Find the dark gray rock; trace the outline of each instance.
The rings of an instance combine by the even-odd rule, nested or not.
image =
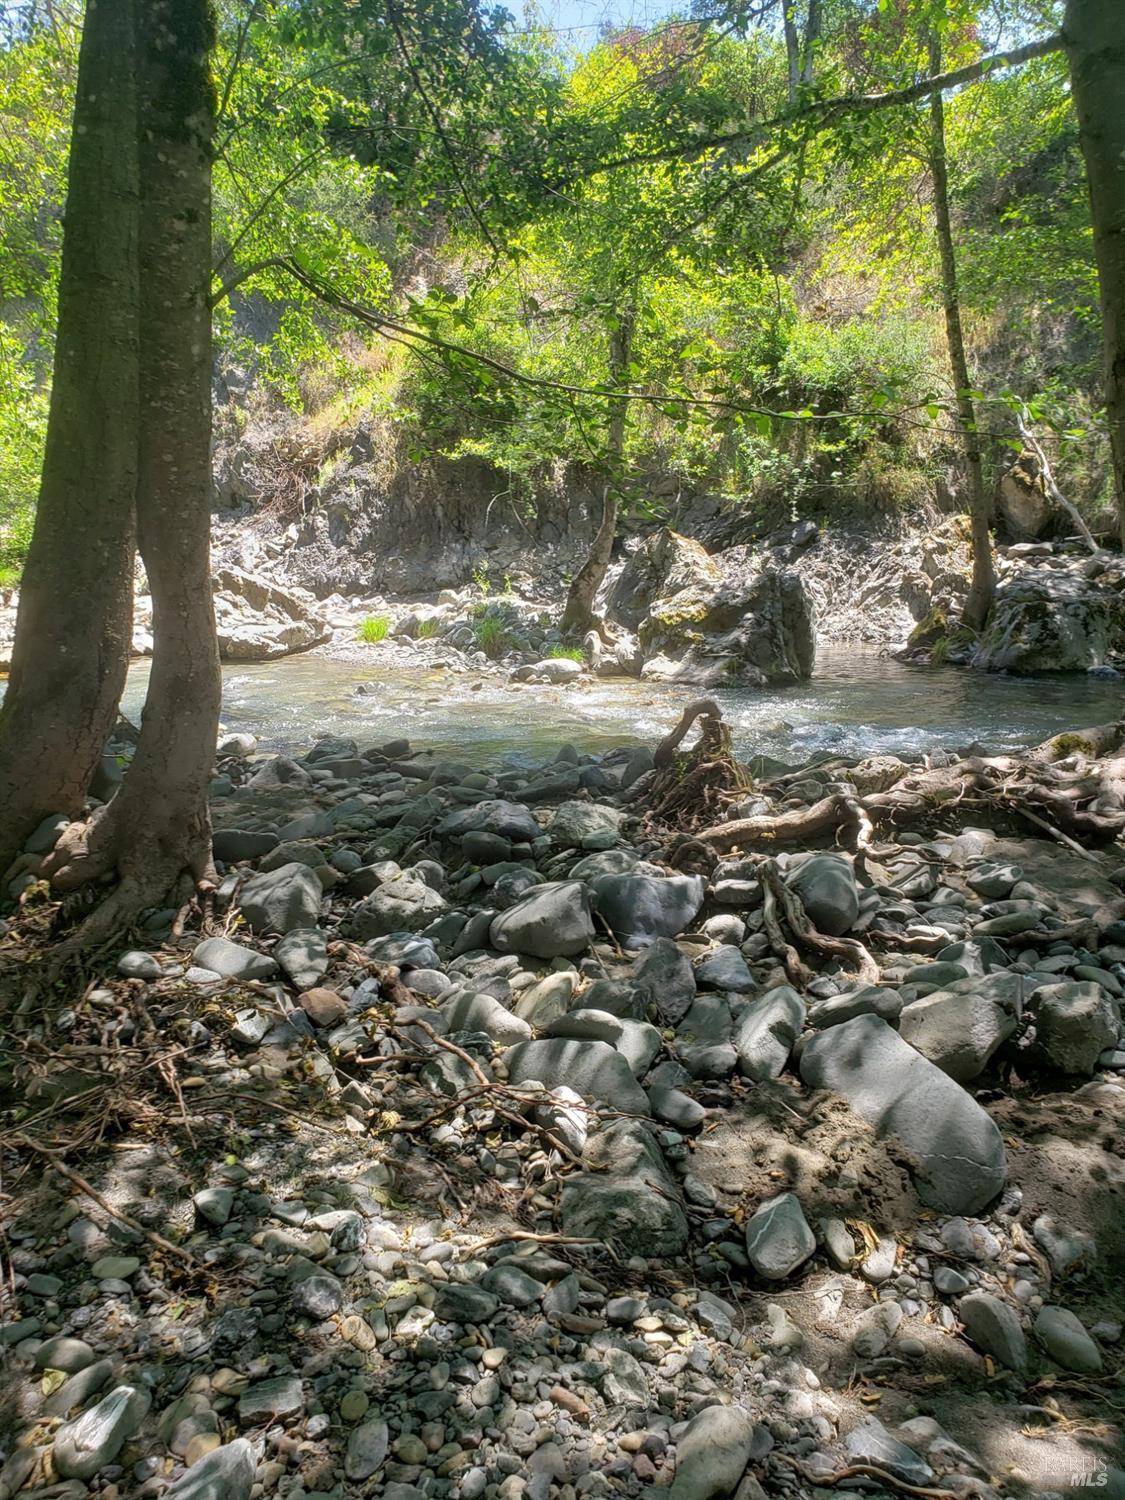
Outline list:
[[[634,965],[633,976],[637,983],[648,990],[661,1017],[666,1023],[675,1026],[686,1016],[696,996],[696,982],[690,961],[674,942],[667,938],[657,938],[642,953]]]
[[[669,1500],[717,1500],[734,1494],[753,1452],[755,1425],[750,1413],[740,1406],[715,1405],[706,1407],[692,1418],[677,1442],[674,1479],[668,1492]]]
[[[571,1087],[588,1101],[600,1100],[620,1109],[639,1114],[649,1114],[647,1095],[636,1081],[626,1059],[606,1042],[557,1038],[523,1042],[511,1048],[505,1058],[510,1082],[517,1085],[536,1079],[550,1089],[564,1085]]]
[[[962,1296],[958,1309],[959,1315],[968,1336],[985,1352],[991,1355],[1008,1368],[1019,1372],[1027,1369],[1028,1357],[1026,1340],[1018,1315],[1012,1307],[989,1293],[978,1291]]]
[[[167,1500],[249,1500],[254,1481],[256,1467],[253,1449],[247,1438],[238,1438],[215,1449],[193,1464],[167,1491]]]
[[[854,925],[859,913],[858,892],[851,862],[841,855],[817,854],[803,861],[798,869],[787,877],[787,883],[798,896],[814,926],[823,933],[835,936],[842,935]]]
[[[403,873],[379,885],[367,898],[354,908],[349,923],[350,933],[362,941],[406,931],[416,931],[426,927],[448,909],[444,898],[423,881]]]
[[[319,880],[309,867],[293,861],[274,870],[252,876],[241,889],[238,899],[240,910],[248,925],[253,931],[287,933],[294,929],[316,927],[321,905],[322,889]]]
[[[920,1198],[930,1206],[949,1213],[976,1213],[1002,1189],[1006,1178],[1006,1157],[1000,1132],[985,1112],[959,1085],[900,1038],[886,1022],[875,1016],[862,1016],[814,1035],[802,1046],[800,1076],[811,1087],[829,1089],[844,1096],[854,1111],[874,1125],[881,1135],[896,1135],[919,1162],[916,1183]]]
[[[327,943],[324,933],[316,928],[298,928],[287,933],[274,947],[272,956],[298,991],[316,987],[327,971],[328,965]]]
[[[592,884],[597,895],[599,911],[625,947],[641,947],[658,938],[673,938],[693,922],[703,902],[706,888],[702,877],[691,875],[657,877],[629,873],[596,877]]]
[[[646,1074],[662,1044],[660,1033],[647,1022],[614,1016],[599,1010],[581,1008],[567,1013],[543,1028],[544,1035],[554,1038],[569,1038],[603,1041],[620,1053],[626,1060],[635,1077],[640,1078]]]
[[[745,1225],[745,1238],[747,1255],[758,1274],[770,1280],[785,1279],[815,1252],[816,1241],[799,1201],[794,1194],[786,1192],[763,1202]]]
[[[545,959],[576,954],[584,950],[595,937],[588,888],[579,881],[566,881],[539,885],[520,901],[491,921],[490,944],[503,953],[518,952]]]
[[[227,939],[217,937],[203,940],[193,951],[192,962],[203,969],[226,978],[249,980],[265,980],[277,973],[278,966],[273,958]]]
[[[678,1191],[652,1134],[640,1122],[621,1119],[612,1121],[589,1140],[585,1160],[593,1170],[569,1176],[564,1181],[560,1203],[560,1221],[564,1234],[613,1242],[627,1253],[651,1257],[675,1256],[682,1252],[688,1242],[688,1223]]]
[[[745,1008],[734,1026],[731,1038],[742,1074],[757,1081],[777,1077],[785,1067],[794,1044],[804,1025],[805,1009],[803,999],[787,984],[768,991]]]
[[[1013,1007],[986,994],[942,990],[906,1005],[899,1018],[900,1036],[957,1082],[966,1083],[982,1073],[997,1050],[1016,1030],[1019,1016]]]
[[[1099,1054],[1116,1043],[1120,1030],[1120,1018],[1115,1000],[1098,983],[1079,981],[1042,986],[1036,992],[1036,1051],[1050,1066],[1065,1074],[1091,1076],[1094,1072]]]
[[[530,810],[522,804],[501,800],[486,800],[449,814],[438,823],[436,831],[440,837],[451,839],[459,838],[468,833],[484,832],[515,842],[531,842],[540,836],[540,828]]]
[[[213,837],[213,850],[216,859],[228,864],[258,859],[269,853],[279,845],[279,839],[275,833],[228,828],[215,830]]]

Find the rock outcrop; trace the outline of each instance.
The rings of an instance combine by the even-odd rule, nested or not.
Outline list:
[[[223,660],[243,662],[263,661],[309,650],[331,638],[331,627],[313,608],[313,597],[300,590],[284,589],[256,575],[231,567],[222,567],[213,575],[212,586],[214,592],[220,655]]]
[[[612,586],[607,603],[609,614],[637,631],[646,679],[708,685],[756,685],[804,680],[810,676],[816,651],[812,603],[796,572],[769,567],[738,583],[724,582],[716,564],[697,542],[666,529],[645,541]]]

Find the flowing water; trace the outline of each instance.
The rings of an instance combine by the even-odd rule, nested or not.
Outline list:
[[[591,752],[662,737],[699,690],[607,678],[571,688],[508,684],[501,678],[389,669],[379,671],[376,645],[367,659],[351,661],[301,655],[266,664],[225,667],[222,721],[228,730],[253,732],[265,749],[301,749],[322,734],[346,735],[364,746],[398,738],[452,752],[469,761],[543,759],[567,741]],[[996,751],[1027,746],[1060,731],[1116,720],[1125,709],[1122,680],[1086,676],[1014,678],[947,668],[913,668],[867,651],[838,647],[821,649],[814,678],[796,687],[713,690],[733,728],[736,751],[746,758],[759,752],[796,764],[820,749],[855,755],[962,746],[976,740]],[[132,666],[122,709],[137,723],[143,702],[148,662]]]

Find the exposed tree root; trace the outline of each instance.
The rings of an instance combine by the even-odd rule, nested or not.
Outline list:
[[[880,972],[877,964],[863,943],[853,938],[831,936],[818,931],[807,914],[798,896],[786,885],[774,860],[766,858],[759,862],[758,869],[764,890],[771,893],[784,915],[786,923],[799,944],[815,952],[843,959],[855,968],[861,981],[867,984],[879,983]]]
[[[642,789],[652,818],[659,822],[673,822],[682,827],[690,828],[717,812],[731,795],[746,795],[753,787],[749,771],[733,756],[729,726],[723,721],[721,710],[713,699],[698,699],[686,706],[678,723],[654,751],[654,771]],[[685,752],[679,748],[690,729],[698,720],[699,738],[695,746]]]

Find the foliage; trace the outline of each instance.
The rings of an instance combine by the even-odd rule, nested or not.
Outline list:
[[[564,659],[582,663],[586,662],[586,653],[581,647],[568,647],[558,642],[549,648],[546,653],[546,659]]]
[[[441,632],[440,622],[435,619],[425,619],[419,622],[417,633],[417,638],[421,640],[428,640],[437,638]]]
[[[369,644],[377,644],[382,642],[387,638],[390,627],[390,622],[388,618],[383,616],[370,616],[363,619],[357,629],[356,639]]]
[[[909,4],[834,0],[808,53],[811,74],[790,101],[783,39],[769,18],[696,17],[604,34],[588,52],[571,55],[548,33],[458,0],[403,7],[389,1],[218,0],[217,88],[221,114],[215,169],[216,320],[221,368],[305,413],[321,436],[365,419],[385,467],[437,455],[480,459],[496,473],[496,496],[524,516],[567,474],[616,485],[625,507],[650,515],[702,491],[748,509],[814,513],[915,500],[955,457],[924,152],[924,112],[912,107],[802,121],[821,98],[887,89],[925,75],[927,27],[939,27],[950,66],[979,56],[994,13],[969,0]],[[1088,508],[1106,484],[1097,406],[1097,313],[1081,160],[1063,58],[1055,54],[948,95],[948,135],[959,271],[973,375],[987,396],[1008,391],[1053,413],[1060,483]],[[77,34],[69,13],[31,5],[0,20],[0,222],[0,561],[17,567],[28,538],[49,390],[51,335]],[[1058,22],[1052,0],[996,0],[1004,35],[1041,34]],[[1014,433],[1010,411],[993,402],[985,449],[994,468]],[[625,369],[613,373],[608,351],[626,313],[636,323]],[[626,414],[620,454],[610,441],[612,413]]]
[[[491,605],[478,605],[473,608],[471,626],[476,646],[491,658],[499,658],[511,646],[511,620],[508,614],[499,607]]]

